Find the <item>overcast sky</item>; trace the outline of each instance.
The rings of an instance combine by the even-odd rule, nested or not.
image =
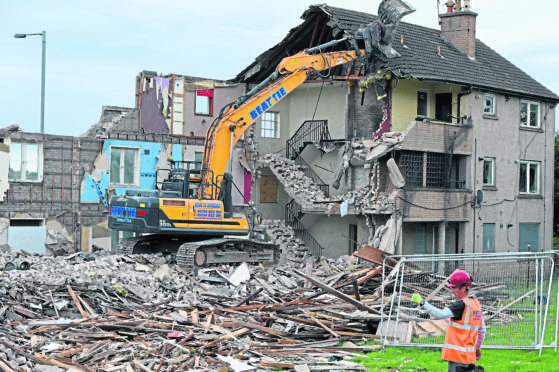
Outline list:
[[[95,1],[37,0],[13,1],[2,0],[0,7],[0,70],[4,72],[0,92],[0,128],[16,123],[26,132],[40,131],[41,35],[15,40],[14,33],[47,33],[45,133],[79,136],[100,119],[102,105],[134,107],[135,76],[143,70],[220,79],[232,79],[257,56],[283,39],[290,29],[301,22],[300,17],[309,5],[321,2],[301,0],[285,0],[276,2],[216,0],[199,1],[183,0],[99,0]],[[555,93],[559,95],[559,48],[558,27],[559,2],[550,0],[528,1],[493,0],[472,0],[472,10],[477,12],[477,37]],[[437,14],[437,0],[407,0],[417,11],[405,17],[403,21],[438,29]],[[346,0],[329,0],[328,5],[376,14],[380,1]]]

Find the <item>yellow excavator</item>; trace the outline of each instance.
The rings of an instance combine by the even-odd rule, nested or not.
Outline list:
[[[165,252],[175,255],[177,263],[187,271],[210,265],[247,262],[274,265],[279,259],[280,252],[275,244],[253,239],[235,238],[230,236],[248,236],[249,224],[245,216],[236,215],[233,211],[231,192],[233,183],[232,175],[226,171],[233,150],[237,142],[254,121],[310,78],[325,77],[322,72],[330,70],[337,66],[348,64],[361,57],[371,58],[375,43],[383,43],[381,34],[376,41],[370,37],[371,33],[366,28],[358,31],[355,37],[350,36],[308,49],[283,59],[271,75],[248,93],[223,108],[208,130],[202,164],[200,170],[191,162],[171,162],[171,169],[157,169],[158,180],[162,171],[168,174],[155,190],[127,189],[125,194],[111,197],[110,204],[109,228],[134,232],[139,236],[123,239],[119,243],[118,252],[128,254]],[[404,5],[401,9],[409,11],[409,6],[402,0],[384,0],[379,9],[379,13],[390,11],[402,17],[402,10],[393,11],[395,3]],[[325,50],[345,41],[353,44],[353,49],[326,53]],[[365,50],[358,48],[356,40],[365,40]],[[377,24],[372,29],[378,30]]]

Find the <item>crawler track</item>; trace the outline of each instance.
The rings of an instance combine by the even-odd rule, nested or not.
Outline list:
[[[167,235],[149,235],[145,236],[122,239],[118,245],[118,254],[146,254],[163,252],[173,255],[178,265],[189,273],[199,268],[222,264],[239,264],[244,262],[269,266],[278,264],[280,256],[280,250],[276,244],[249,239],[227,238],[217,238],[195,241],[184,242]]]

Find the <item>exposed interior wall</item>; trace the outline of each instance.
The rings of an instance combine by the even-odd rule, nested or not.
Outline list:
[[[103,152],[99,153],[95,163],[94,169],[89,173],[84,174],[81,191],[81,203],[98,203],[103,199],[108,202],[106,193],[109,186],[113,187],[116,194],[123,194],[127,188],[133,188],[133,186],[126,186],[110,185],[110,152],[111,146],[125,147],[134,148],[139,150],[139,166],[136,170],[139,174],[139,186],[136,188],[150,189],[154,189],[155,185],[155,168],[160,159],[163,148],[163,144],[159,143],[131,141],[113,140],[105,140],[103,148]]]
[[[9,188],[9,146],[4,143],[0,143],[0,201],[4,201],[6,192]]]
[[[457,95],[460,91],[460,87],[449,84],[442,84],[425,82],[417,79],[409,80],[398,80],[396,85],[396,80],[392,81],[392,131],[403,132],[417,116],[417,94],[420,89],[428,93],[428,117],[434,118],[436,110],[435,101],[435,95],[441,93],[452,93],[452,103],[457,102]],[[452,115],[456,116],[457,105],[452,104]],[[461,112],[464,106],[464,102],[461,102]]]
[[[323,256],[335,258],[344,255],[348,255],[349,243],[349,228],[350,224],[357,225],[357,241],[359,245],[366,244],[369,237],[369,231],[366,226],[363,216],[347,215],[343,217],[339,215],[323,215],[318,217],[315,223],[307,229],[323,248]]]

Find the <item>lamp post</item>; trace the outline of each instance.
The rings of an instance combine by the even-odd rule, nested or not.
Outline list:
[[[18,34],[14,34],[14,38],[26,38],[27,36],[31,36],[42,35],[42,60],[41,81],[41,109],[40,128],[40,132],[44,134],[44,117],[45,95],[45,75],[46,53],[46,31],[43,31],[40,33]]]

